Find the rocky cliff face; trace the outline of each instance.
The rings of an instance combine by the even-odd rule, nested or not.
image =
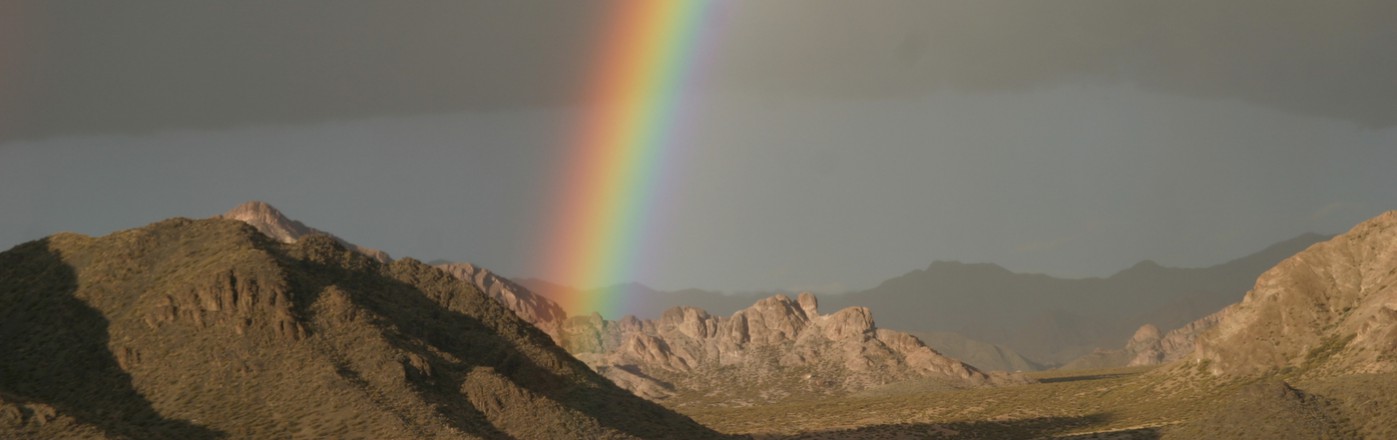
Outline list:
[[[1196,340],[1203,334],[1214,327],[1231,312],[1229,307],[1166,333],[1161,336],[1156,333],[1156,337],[1143,339],[1138,341],[1134,339],[1125,349],[1131,356],[1127,366],[1143,366],[1163,364],[1186,358],[1194,352]]]
[[[1064,365],[1061,369],[1088,369],[1159,365],[1187,358],[1194,352],[1197,339],[1207,331],[1215,327],[1219,321],[1228,315],[1233,308],[1229,307],[1162,334],[1154,324],[1142,325],[1122,349],[1098,350]]]
[[[567,317],[565,312],[557,303],[534,293],[520,285],[487,269],[468,263],[447,263],[434,266],[457,278],[469,282],[485,293],[506,306],[521,318],[533,324],[553,338],[555,342],[559,342],[563,324]]]
[[[1279,370],[1289,370],[1309,374],[1384,372],[1397,370],[1397,210],[1364,222],[1334,239],[1314,245],[1265,272],[1242,302],[1232,307],[1213,329],[1199,339],[1196,354],[1215,375],[1247,375]]]
[[[356,245],[331,234],[309,227],[300,222],[288,218],[275,208],[265,202],[257,201],[249,201],[217,217],[221,218],[241,221],[247,223],[269,237],[283,243],[293,243],[303,238],[313,235],[327,235],[347,248],[363,254],[382,263],[389,263],[392,259],[386,252]]]
[[[793,300],[784,294],[767,298],[728,317],[715,317],[700,309],[689,307],[670,308],[659,320],[641,320],[630,317],[608,322],[597,316],[571,318],[564,327],[564,347],[619,384],[647,398],[662,399],[679,394],[705,394],[711,398],[730,401],[771,401],[802,393],[827,394],[850,392],[906,380],[941,380],[954,387],[1021,380],[1018,376],[991,376],[961,362],[942,356],[909,334],[876,327],[870,310],[854,306],[829,315],[820,314],[815,296],[805,292]]]

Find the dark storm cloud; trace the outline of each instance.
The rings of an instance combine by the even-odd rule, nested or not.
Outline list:
[[[140,132],[176,128],[225,128],[251,124],[284,123],[557,103],[575,92],[579,65],[588,50],[599,10],[582,2],[532,1],[426,1],[396,2],[335,0],[298,2],[268,1],[208,2],[203,1],[91,2],[36,2],[8,9],[2,23],[23,24],[23,43],[0,64],[0,140],[69,133]]]
[[[171,2],[33,2],[0,8],[0,24],[6,28],[0,62],[0,141],[74,133],[141,132],[166,129],[206,128],[575,103],[604,25],[602,3],[565,1],[317,2]],[[703,26],[712,51],[702,76],[710,90],[865,98],[920,96],[945,88],[975,91],[1019,91],[1069,83],[1125,82],[1156,91],[1199,97],[1235,99],[1299,114],[1337,118],[1373,127],[1397,124],[1397,49],[1397,2],[1231,1],[840,1],[768,0],[721,3]]]

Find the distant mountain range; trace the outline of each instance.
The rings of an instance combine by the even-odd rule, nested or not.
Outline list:
[[[1393,378],[1397,371],[1397,211],[1385,213],[1335,237],[1303,236],[1220,266],[1185,270],[1144,263],[1109,278],[1074,280],[1012,273],[994,265],[939,263],[839,300],[866,300],[880,309],[879,326],[870,307],[852,306],[823,314],[814,294],[768,296],[724,316],[693,307],[670,308],[657,319],[568,316],[557,303],[525,286],[565,295],[565,288],[511,280],[466,263],[427,264],[352,245],[287,218],[270,206],[254,202],[210,220],[172,219],[95,238],[65,232],[0,252],[0,438],[620,438],[720,438],[724,436],[662,406],[745,407],[792,399],[796,405],[837,395],[857,396],[977,386],[1032,384],[1024,375],[988,373],[938,352],[935,345],[974,354],[976,361],[1018,371],[1043,367],[1007,344],[1055,343],[1040,352],[1055,359],[1129,325],[1124,343],[1067,360],[1071,368],[1164,364],[1128,385],[1159,397],[1174,416],[1144,430],[1177,438],[1390,438],[1397,433]],[[883,328],[891,320],[906,328],[929,323],[960,323],[961,332],[1005,336],[1005,345],[946,332],[920,332],[931,347],[913,334]],[[1251,270],[1260,270],[1239,302],[1199,311],[1228,297],[1229,283]]]
[[[878,311],[878,326],[937,337],[936,349],[958,359],[979,360],[986,369],[1012,371],[1026,367],[1034,369],[1068,365],[1097,367],[1125,365],[1130,357],[1116,352],[1110,361],[1102,361],[1100,350],[1122,347],[1143,324],[1162,329],[1177,329],[1238,301],[1262,272],[1307,247],[1330,237],[1317,234],[1304,234],[1223,264],[1201,268],[1171,268],[1146,260],[1107,278],[1068,279],[1039,274],[1014,273],[995,264],[940,262],[886,281],[871,289],[822,297],[823,302],[835,308],[859,306]],[[630,310],[639,317],[653,319],[673,307],[687,306],[700,308],[716,315],[729,315],[771,294],[756,293],[726,294],[698,289],[661,291],[634,282],[605,288],[628,299]],[[567,295],[593,294],[535,279],[519,279],[518,284],[541,295],[556,299]]]
[[[1066,279],[1044,275],[1013,273],[997,265],[941,262],[887,281],[869,290],[826,298],[837,307],[856,304],[880,311],[880,326],[909,331],[946,331],[1007,348],[1043,365],[1062,365],[1101,347],[1121,347],[1142,324],[1150,323],[1161,328],[1177,328],[1239,300],[1260,273],[1284,259],[1327,237],[1315,234],[1307,234],[1271,246],[1259,252],[1219,265],[1203,268],[1170,268],[1146,261],[1106,278]]]

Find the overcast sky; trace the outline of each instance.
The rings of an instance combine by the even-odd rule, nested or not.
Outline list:
[[[1336,233],[1397,204],[1397,2],[865,1],[777,1],[720,2],[702,24],[703,55],[680,123],[687,136],[671,154],[638,281],[660,288],[845,290],[863,288],[939,259],[999,263],[1013,270],[1072,276],[1105,276],[1147,258],[1178,267],[1217,264],[1305,232]],[[513,276],[538,276],[551,191],[584,103],[580,101],[608,10],[601,2],[142,2],[139,6],[86,2],[4,2],[0,13],[0,248],[61,231],[103,234],[173,216],[207,217],[251,199],[268,201],[293,218],[395,256],[472,261]]]

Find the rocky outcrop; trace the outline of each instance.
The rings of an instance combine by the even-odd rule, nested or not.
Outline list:
[[[727,317],[714,316],[701,309],[686,307],[671,308],[658,320],[641,320],[630,317],[607,322],[598,315],[571,318],[564,327],[564,346],[617,383],[646,397],[660,399],[687,392],[726,395],[728,400],[776,400],[798,393],[831,394],[856,391],[899,381],[932,379],[962,386],[1021,380],[1018,376],[992,376],[934,351],[912,335],[876,327],[870,310],[853,306],[828,315],[820,314],[815,296],[804,292],[794,300],[785,295],[771,296]]]
[[[561,333],[563,323],[567,318],[566,313],[557,303],[534,293],[520,285],[487,269],[468,263],[445,263],[434,266],[457,278],[469,282],[485,293],[503,304],[521,318],[542,330],[557,342]]]
[[[1134,359],[1142,356],[1149,357],[1148,353],[1155,351],[1161,340],[1161,333],[1157,326],[1150,324],[1145,324],[1135,332],[1124,348],[1120,349],[1098,349],[1089,354],[1074,360],[1060,367],[1063,370],[1073,370],[1111,368],[1126,366],[1127,364],[1134,365]]]
[[[1199,338],[1195,355],[1215,375],[1242,376],[1277,371],[1317,375],[1397,371],[1397,210],[1362,223],[1338,237],[1315,245],[1285,260],[1262,275],[1240,303],[1232,306],[1210,331]]]
[[[1131,358],[1126,366],[1143,366],[1163,364],[1186,358],[1194,352],[1196,340],[1205,332],[1216,326],[1218,322],[1228,315],[1231,308],[1226,308],[1157,337],[1140,340],[1132,339],[1132,343],[1127,345],[1125,350],[1131,354]]]
[[[242,221],[249,224],[268,237],[283,243],[293,243],[303,238],[313,235],[327,235],[345,247],[365,255],[381,263],[389,263],[392,259],[387,253],[379,250],[356,245],[331,234],[309,227],[298,221],[292,220],[283,215],[279,210],[264,202],[258,201],[249,201],[227,212],[215,217]]]

